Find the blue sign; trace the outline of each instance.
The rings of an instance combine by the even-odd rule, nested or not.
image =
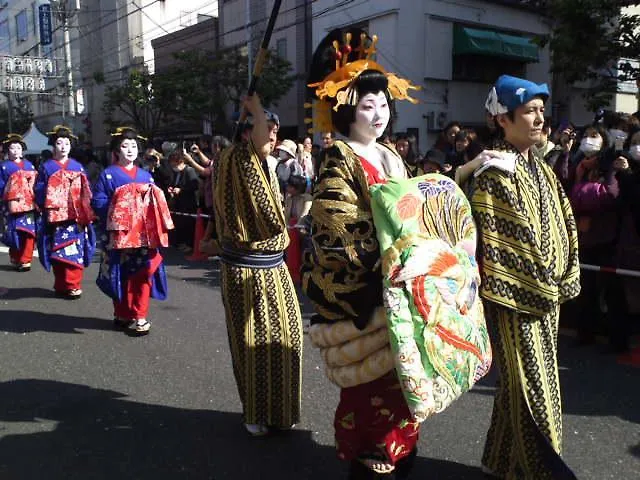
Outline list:
[[[39,13],[39,20],[40,42],[42,46],[50,45],[52,42],[52,31],[51,8],[51,4],[43,4],[38,7]]]

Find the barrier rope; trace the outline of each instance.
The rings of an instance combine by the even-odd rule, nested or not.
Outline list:
[[[195,213],[197,214],[190,213],[170,211],[171,215],[183,216],[193,218],[199,218],[212,219],[213,217],[212,215]],[[302,225],[295,225],[286,227],[290,230],[296,229],[301,230],[305,229],[306,227]]]
[[[603,273],[611,273],[616,275],[640,278],[640,271],[635,271],[626,269],[622,269],[613,267],[601,266],[580,263],[580,267],[582,270],[602,272]],[[212,219],[211,215],[199,213],[194,214],[192,213],[177,212],[171,211],[172,215],[184,216],[194,218],[201,218]],[[301,225],[294,225],[286,227],[290,230],[298,229],[299,230],[305,229],[305,227]]]
[[[633,277],[640,278],[640,271],[636,271],[625,269],[621,269],[613,267],[601,266],[592,265],[588,264],[580,264],[580,268],[584,270],[601,272],[606,273],[611,273],[616,275]]]

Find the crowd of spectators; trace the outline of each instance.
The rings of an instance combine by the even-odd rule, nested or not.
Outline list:
[[[581,263],[595,266],[640,271],[640,114],[629,115],[616,113],[599,114],[591,124],[578,127],[566,121],[554,128],[548,118],[545,122],[541,139],[531,152],[552,167],[572,205],[578,228]],[[582,269],[582,294],[563,309],[563,323],[575,325],[578,332],[577,345],[594,344],[597,334],[606,334],[609,339],[608,350],[618,353],[628,351],[630,336],[637,327],[640,310],[640,279],[613,273]],[[383,140],[394,146],[413,174],[440,173],[456,179],[456,169],[470,162],[486,149],[490,149],[497,137],[490,116],[480,132],[453,121],[444,128],[434,145],[423,155],[417,150],[415,137],[401,133]],[[469,195],[473,187],[473,182],[465,180],[461,186]]]
[[[534,155],[552,167],[571,202],[578,226],[581,263],[640,271],[640,114],[599,114],[592,124],[579,127],[566,121],[554,127],[549,120],[545,121],[540,142],[532,149]],[[231,143],[223,137],[203,135],[194,142],[152,142],[138,161],[138,166],[150,172],[156,184],[164,191],[176,225],[170,239],[171,245],[189,254],[194,246],[195,214],[200,211],[209,221],[207,238],[215,238],[211,176],[221,151]],[[563,310],[563,318],[566,323],[574,322],[578,332],[578,344],[594,343],[597,333],[607,332],[611,351],[620,352],[629,349],[629,340],[640,312],[640,279],[608,273],[582,270],[582,295]],[[322,151],[332,146],[335,139],[332,132],[321,134],[321,145],[314,145],[310,135],[299,140],[281,139],[274,151],[272,161],[278,181],[287,223],[299,244],[294,251],[301,251],[308,240],[308,215]],[[474,159],[496,139],[491,117],[487,117],[487,125],[477,130],[455,121],[445,126],[434,145],[424,154],[420,153],[415,135],[400,133],[384,137],[382,141],[397,150],[411,174],[440,173],[456,179],[456,170]],[[111,159],[98,157],[89,144],[81,144],[71,153],[85,168],[92,185]],[[36,167],[52,155],[45,149],[40,156],[32,159]],[[466,181],[461,186],[468,194],[473,185]]]

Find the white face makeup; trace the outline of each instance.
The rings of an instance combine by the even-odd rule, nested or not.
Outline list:
[[[136,140],[132,139],[126,139],[121,142],[119,149],[119,155],[120,161],[124,164],[130,164],[135,161],[138,155],[138,145]]]
[[[55,147],[55,157],[59,159],[63,159],[67,157],[70,153],[71,147],[70,139],[65,137],[60,137],[56,139],[54,149]]]
[[[21,159],[23,155],[23,150],[21,144],[17,143],[13,143],[9,145],[8,152],[8,156],[11,161],[15,161]]]
[[[351,137],[355,140],[362,142],[372,141],[380,137],[384,132],[388,124],[390,117],[390,109],[385,94],[381,91],[376,94],[369,93],[360,98],[355,113],[355,119],[350,128]]]

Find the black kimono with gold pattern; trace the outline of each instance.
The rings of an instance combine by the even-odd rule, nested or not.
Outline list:
[[[382,304],[382,279],[379,247],[373,222],[367,176],[352,148],[338,140],[326,153],[320,167],[310,215],[312,219],[312,250],[305,252],[302,272],[303,289],[314,305],[321,321],[330,323],[342,320],[351,320],[361,329],[368,323],[374,309]],[[379,144],[396,159],[401,172],[388,171],[388,176],[399,174],[406,177],[406,172],[397,152]]]
[[[575,220],[568,199],[553,172],[544,162],[532,156],[526,159],[508,144],[500,147],[517,154],[515,172],[511,174],[494,168],[484,171],[475,179],[471,201],[479,235],[478,259],[481,269],[481,294],[485,302],[485,313],[492,339],[495,365],[499,368],[499,376],[490,429],[488,433],[482,462],[484,466],[500,478],[536,480],[571,479],[576,477],[561,459],[562,416],[557,357],[557,344],[559,309],[561,303],[578,295],[580,289],[577,232]]]
[[[301,395],[302,325],[298,298],[287,267],[282,261],[272,261],[281,257],[289,242],[283,210],[279,197],[279,187],[275,175],[259,157],[252,144],[232,146],[222,154],[214,172],[213,183],[215,219],[222,251],[222,293],[234,371],[246,423],[288,428],[300,420]]]
[[[371,164],[357,156],[350,146],[338,140],[334,146],[326,151],[321,163],[311,211],[312,248],[305,255],[302,271],[303,289],[312,302],[318,314],[311,323],[354,324],[361,330],[369,324],[375,309],[383,305],[382,290],[381,255],[374,225],[370,201],[369,185],[390,178],[407,177],[406,169],[397,153],[385,146],[379,145],[383,172],[370,170]],[[334,420],[337,455],[341,459],[358,463],[357,458],[374,458],[395,464],[398,469],[407,468],[416,452],[415,446],[418,439],[419,425],[412,417],[401,390],[397,376],[391,365],[376,372],[376,379],[342,389]]]

